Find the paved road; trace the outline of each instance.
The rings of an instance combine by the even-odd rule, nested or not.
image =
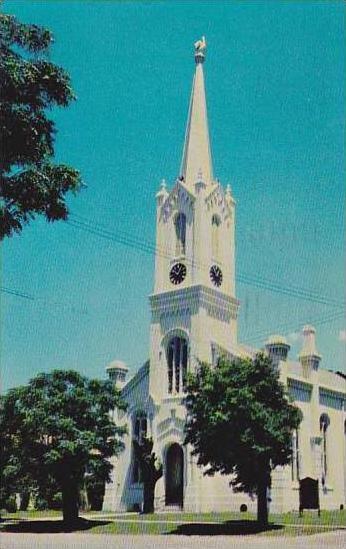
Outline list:
[[[221,549],[245,548],[274,549],[300,549],[304,548],[315,549],[343,549],[346,545],[346,531],[337,531],[329,533],[296,538],[246,536],[242,537],[228,536],[176,536],[172,535],[162,536],[100,535],[73,533],[69,534],[22,534],[2,533],[0,540],[0,549],[63,549],[67,548],[76,549],[198,549],[206,548]]]

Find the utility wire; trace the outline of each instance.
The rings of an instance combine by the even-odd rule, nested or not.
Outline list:
[[[314,325],[321,325],[338,320],[344,317],[345,313],[343,309],[340,309],[328,314],[321,317],[310,319],[310,323]],[[248,336],[244,336],[244,340],[251,343],[259,341],[263,341],[270,336],[274,331],[266,330],[256,332],[252,335]],[[292,332],[292,330],[296,331],[297,327],[297,322],[291,323],[282,324],[275,328],[276,332],[279,331],[286,335]]]
[[[169,253],[165,250],[159,249],[149,242],[132,235],[123,231],[119,231],[115,234],[102,226],[75,214],[71,214],[72,220],[66,222],[73,227],[78,228],[96,236],[142,251],[151,255],[156,254],[170,259],[174,258],[174,254]],[[286,287],[272,281],[251,275],[247,274],[237,274],[238,281],[244,284],[278,293],[292,297],[330,306],[340,305],[340,302],[323,296],[319,296],[315,293],[305,289],[292,286]],[[0,291],[12,295],[33,301],[41,299],[24,292],[1,286]],[[81,221],[72,218],[85,219],[87,222]],[[65,305],[61,302],[55,302],[54,304]],[[204,265],[205,269],[210,267]],[[257,336],[255,334],[252,339]]]
[[[82,307],[79,305],[74,305],[74,304],[59,300],[48,299],[38,296],[34,296],[21,291],[16,289],[0,286],[0,292],[4,293],[25,299],[29,300],[38,304],[44,304],[52,306],[56,306],[64,308],[74,313],[77,313],[85,315],[88,314],[86,307]]]
[[[153,244],[123,231],[118,231],[115,233],[105,228],[100,224],[93,222],[75,214],[71,214],[72,219],[66,222],[70,225],[105,239],[111,241],[142,251],[148,254],[161,256],[170,259],[174,259],[174,254],[170,253],[166,250],[158,248]],[[320,296],[313,291],[293,286],[286,287],[276,282],[253,275],[240,273],[236,277],[239,282],[243,284],[248,285],[293,297],[329,306],[341,304],[338,300],[332,299],[324,296]],[[196,265],[201,268],[209,268],[209,266],[198,264]],[[78,218],[86,220],[81,222]]]
[[[1,292],[5,293],[19,297],[23,298],[28,300],[35,301],[35,297],[33,297],[33,296],[14,289],[12,289],[1,286],[0,289]]]

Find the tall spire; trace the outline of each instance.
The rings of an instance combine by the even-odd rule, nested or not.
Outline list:
[[[203,180],[208,185],[212,182],[213,178],[208,126],[204,80],[203,67],[206,46],[205,37],[195,43],[195,59],[196,67],[193,81],[185,139],[183,155],[181,167],[181,173],[187,185],[194,185],[198,177],[198,173],[202,173]]]

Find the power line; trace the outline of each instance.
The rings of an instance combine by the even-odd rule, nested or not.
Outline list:
[[[1,292],[5,293],[19,297],[23,298],[28,300],[35,301],[35,297],[33,297],[33,296],[17,290],[8,288],[1,286],[0,289]]]
[[[333,312],[323,316],[311,319],[309,322],[314,325],[321,325],[338,320],[344,317],[345,313],[343,309],[341,308]],[[261,330],[251,336],[244,336],[244,340],[247,342],[263,341],[271,335],[272,335],[273,331],[267,330]],[[297,322],[291,323],[282,324],[277,327],[276,325],[275,332],[279,331],[286,335],[290,333],[297,328]]]
[[[164,250],[158,248],[144,240],[123,231],[120,231],[116,234],[89,220],[85,221],[72,220],[66,222],[73,227],[78,228],[96,236],[142,251],[151,255],[156,254],[171,259],[173,255]],[[300,289],[293,286],[286,287],[272,281],[251,275],[242,273],[237,275],[238,281],[244,284],[296,298],[302,299],[317,303],[331,306],[340,305],[338,301],[321,296],[316,295],[315,293],[305,289]],[[33,301],[44,299],[42,298],[36,298],[30,294],[17,290],[1,286],[0,290],[5,293]],[[62,302],[54,302],[54,305],[67,305]],[[72,217],[87,219],[72,213]]]
[[[284,286],[266,279],[246,274],[238,274],[237,278],[239,282],[259,288],[286,295],[303,299],[320,304],[331,306],[339,304],[341,303],[338,301],[327,297],[315,295],[317,294],[308,290],[302,289],[292,286]]]
[[[39,296],[35,296],[28,294],[16,289],[0,286],[0,292],[8,294],[13,296],[18,297],[29,300],[38,304],[61,307],[66,309],[74,313],[84,314],[82,315],[88,314],[86,307],[83,307],[59,300],[47,299]]]
[[[320,296],[310,290],[294,287],[296,286],[285,287],[271,280],[247,274],[238,274],[237,279],[242,283],[270,290],[274,292],[285,293],[289,295],[295,294],[299,297],[306,298],[321,304],[330,305],[339,304],[339,301],[322,296]],[[88,222],[76,221],[81,228],[86,226],[92,230],[105,233],[109,237],[114,238],[116,242],[131,245],[134,247],[138,244],[141,250],[150,253],[156,253],[159,255],[172,259],[173,255],[159,249],[152,244],[122,231],[118,231],[117,234],[110,231],[100,224],[97,224],[84,218]],[[74,213],[74,217],[79,217],[83,220],[82,216],[76,216]]]
[[[151,255],[157,255],[171,259],[175,256],[162,249],[157,248],[154,244],[122,231],[113,232],[101,225],[76,214],[72,214],[72,220],[67,222],[73,227],[78,228],[96,236],[139,250]],[[329,306],[335,305],[339,305],[339,301],[324,296],[320,296],[313,291],[293,286],[286,287],[273,281],[249,274],[240,273],[236,277],[240,283],[271,291],[277,293]],[[209,266],[198,264],[201,268],[208,268]],[[81,222],[78,218],[83,220],[86,220]]]

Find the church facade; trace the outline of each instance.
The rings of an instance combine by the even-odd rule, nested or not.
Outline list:
[[[156,197],[156,246],[154,290],[150,298],[151,318],[149,359],[130,380],[126,381],[127,367],[117,360],[107,366],[107,373],[122,390],[123,399],[129,404],[126,412],[115,412],[115,421],[121,425],[127,425],[128,433],[125,438],[125,450],[113,462],[112,482],[106,486],[104,509],[112,511],[140,510],[144,498],[140,467],[134,455],[133,442],[145,436],[153,438],[155,451],[163,465],[163,475],[156,485],[155,506],[161,510],[179,508],[194,512],[233,510],[238,511],[244,503],[249,510],[255,510],[257,502],[244,494],[234,493],[226,476],[205,477],[189,447],[183,444],[186,411],[183,402],[187,371],[194,369],[200,359],[216,366],[218,357],[254,356],[256,350],[237,342],[237,321],[239,303],[235,294],[235,203],[230,186],[224,188],[213,175],[204,81],[205,41],[195,44],[195,69],[180,174],[172,189],[168,190],[164,181]],[[263,345],[280,372],[280,377],[303,413],[303,420],[298,432],[293,433],[293,453],[291,465],[273,471],[270,499],[271,511],[283,512],[299,508],[300,486],[303,479],[313,480],[321,509],[333,509],[345,504],[346,492],[346,377],[342,374],[320,368],[321,358],[316,349],[315,330],[311,325],[303,328],[303,345],[298,361],[288,360],[289,345],[283,337],[273,336]]]

